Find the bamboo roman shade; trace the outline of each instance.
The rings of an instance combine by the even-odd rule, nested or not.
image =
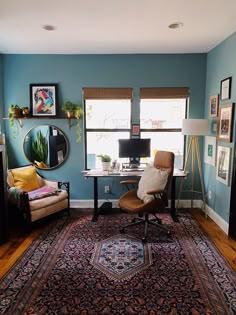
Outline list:
[[[185,98],[189,97],[189,88],[187,87],[171,87],[162,87],[160,88],[140,88],[140,98],[143,99],[160,99],[164,98],[168,99],[181,98]]]
[[[97,99],[95,100],[104,99],[102,100],[109,99],[132,99],[132,93],[133,89],[131,88],[83,88],[83,98],[87,100],[90,99]]]

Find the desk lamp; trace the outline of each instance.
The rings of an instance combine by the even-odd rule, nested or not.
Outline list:
[[[190,140],[184,167],[184,172],[188,171],[187,169],[190,157],[191,155],[191,171],[190,171],[192,179],[191,186],[191,190],[192,194],[191,199],[191,208],[193,208],[193,193],[201,193],[203,202],[204,209],[205,211],[205,194],[203,178],[202,170],[200,153],[199,144],[199,136],[203,136],[208,135],[208,119],[183,119],[182,126],[182,135],[190,136]],[[201,192],[194,190],[195,163],[197,160],[197,165],[200,178],[201,186]],[[183,180],[181,181],[179,197],[182,190]]]

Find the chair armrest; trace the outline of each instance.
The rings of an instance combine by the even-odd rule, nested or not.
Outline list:
[[[66,190],[69,196],[70,185],[69,187],[69,182],[65,181],[61,181],[51,180],[46,179],[38,173],[37,172],[40,187],[44,186],[48,186],[52,187]]]
[[[61,189],[65,189],[67,191],[68,197],[68,209],[70,209],[70,183],[68,182],[63,181],[59,181],[58,183],[58,187]]]
[[[124,185],[131,184],[136,184],[139,182],[136,180],[123,180],[125,181],[121,181],[120,184],[126,184]]]
[[[164,193],[168,193],[167,192],[166,190],[154,190],[150,191],[145,192],[150,195],[152,194],[153,195]]]
[[[159,198],[164,202],[165,206],[168,206],[168,192],[165,188],[164,190],[157,190],[147,191],[146,193],[150,195],[153,195],[155,199]]]
[[[70,183],[68,182],[63,181],[59,181],[58,184],[58,188],[61,189],[65,189],[66,190],[68,194],[68,198],[69,198],[70,188]]]
[[[120,182],[120,184],[125,185],[128,191],[130,190],[130,185],[132,189],[135,189],[138,184],[138,180],[134,180],[136,179],[132,180],[124,180]]]
[[[59,188],[58,181],[50,180],[48,180],[44,178],[39,175],[38,177],[39,181],[39,183],[40,187],[44,186],[48,186],[56,188]]]

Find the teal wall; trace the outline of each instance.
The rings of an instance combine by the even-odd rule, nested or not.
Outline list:
[[[209,118],[209,101],[211,95],[220,94],[220,81],[228,77],[232,77],[231,95],[231,99],[227,101],[220,101],[219,106],[226,104],[235,103],[236,99],[236,32],[219,45],[209,52],[207,56],[206,88],[205,109],[205,117],[209,119],[211,123],[217,120],[213,118]],[[207,201],[210,207],[213,209],[227,222],[229,221],[230,197],[231,184],[232,176],[230,176],[230,184],[228,186],[216,180],[216,168],[205,163],[204,168],[204,172],[206,188],[206,192],[210,190],[212,193],[212,199]],[[217,145],[227,146],[231,148],[231,175],[232,171],[233,148],[235,139],[230,143],[222,142],[217,142]],[[235,126],[236,116],[234,113],[234,124]],[[215,135],[211,131],[211,135]],[[234,132],[235,127],[233,129],[233,136]]]
[[[134,120],[133,123],[137,123],[139,115],[139,87],[190,87],[190,118],[202,118],[204,114],[205,89],[206,81],[206,54],[153,55],[132,54],[134,55],[3,55],[3,69],[5,116],[7,116],[8,108],[12,103],[21,106],[29,106],[29,83],[57,83],[59,88],[59,105],[69,98],[71,101],[78,102],[82,100],[82,87],[131,87],[134,91],[134,100],[132,106]],[[58,120],[53,119],[41,120],[43,124],[49,123],[56,126],[62,130],[68,138],[70,149],[69,157],[60,167],[50,171],[41,171],[42,174],[52,179],[68,180],[71,184],[71,199],[93,199],[93,183],[91,179],[85,180],[81,174],[84,167],[84,147],[83,142],[77,144],[76,139],[75,126],[68,130],[67,120]],[[9,122],[5,121],[6,129],[9,167],[27,164],[28,162],[24,156],[22,144],[25,135],[31,127],[36,126],[41,122],[37,120],[24,121],[23,129],[17,130],[9,127]],[[108,196],[103,194],[105,184],[111,185],[112,195],[108,195],[112,199],[117,199],[121,194],[119,182],[115,180],[107,179],[100,186],[99,198],[103,199]],[[58,115],[64,115],[58,108]]]

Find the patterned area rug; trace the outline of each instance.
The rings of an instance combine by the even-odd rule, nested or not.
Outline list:
[[[119,282],[92,265],[91,260],[95,255],[97,244],[106,244],[106,240],[111,239],[118,235],[120,226],[126,224],[130,217],[124,214],[117,213],[105,216],[100,216],[98,222],[91,222],[91,215],[74,215],[70,218],[62,217],[49,223],[39,239],[35,241],[4,278],[0,282],[0,314],[19,315],[69,314],[94,315],[108,315],[112,314],[137,315],[173,314],[194,315],[221,315],[236,314],[236,275],[189,214],[180,214],[180,223],[174,223],[168,214],[162,214],[163,221],[172,231],[171,237],[151,226],[148,232],[148,238],[152,253],[152,264],[127,278]],[[128,234],[138,239],[142,237],[143,229],[140,225],[129,229]],[[123,259],[122,266],[126,263]]]
[[[112,279],[117,280],[122,280],[131,278],[132,276],[150,266],[152,262],[151,248],[150,244],[143,244],[141,240],[133,237],[129,235],[115,235],[96,244],[95,250],[91,260],[91,264],[106,275]]]

